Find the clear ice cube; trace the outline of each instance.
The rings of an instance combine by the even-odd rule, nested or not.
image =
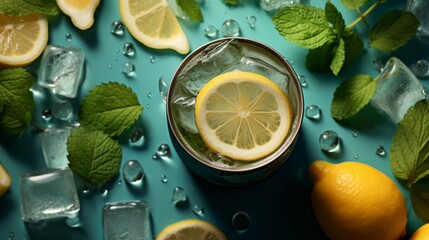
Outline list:
[[[128,240],[126,239],[132,240],[136,239],[143,240],[153,240],[150,212],[147,202],[142,201],[125,201],[121,202],[107,203],[103,209],[103,228],[104,240],[115,240],[119,239]]]
[[[85,60],[84,52],[80,49],[72,47],[64,47],[52,45],[48,45],[45,49],[42,58],[40,66],[38,82],[42,86],[52,90],[54,93],[64,97],[73,98],[76,96],[79,86],[82,80],[83,74],[84,58]]]
[[[47,129],[39,135],[41,140],[42,150],[45,161],[48,168],[60,168],[67,167],[69,162],[67,157],[68,153],[66,144],[72,128],[60,128],[58,129],[54,128],[52,129]]]
[[[429,1],[425,0],[408,0],[406,9],[414,14],[420,22],[420,24],[418,30],[422,35],[429,35],[429,13],[428,15],[429,7]]]
[[[189,133],[194,134],[198,134],[198,130],[195,123],[195,97],[191,97],[187,98],[186,97],[182,98],[179,98],[174,101],[175,108],[174,110],[177,117],[177,119],[181,127]]]
[[[260,5],[263,10],[268,11],[274,11],[287,6],[298,4],[309,4],[310,2],[310,0],[260,0]]]
[[[27,222],[37,222],[48,219],[59,218],[76,218],[80,209],[80,204],[75,186],[73,174],[70,169],[49,169],[34,173],[26,173],[20,176],[21,192],[21,209],[22,219]]]
[[[388,60],[377,80],[377,89],[375,94],[371,100],[371,104],[388,115],[395,123],[399,123],[410,107],[411,107],[417,102],[426,98],[426,94],[423,86],[406,65],[397,58],[393,57]]]

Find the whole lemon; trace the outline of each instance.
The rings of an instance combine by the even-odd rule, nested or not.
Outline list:
[[[327,236],[334,240],[344,239],[351,240],[356,239],[361,240],[363,239],[368,240],[372,239],[381,240],[387,239],[397,240],[405,235],[406,231],[405,228],[407,221],[407,211],[405,199],[399,189],[391,179],[380,171],[366,164],[355,162],[345,162],[337,164],[333,164],[320,160],[312,163],[309,169],[309,173],[314,184],[311,197],[313,207],[316,218],[320,226]]]
[[[412,235],[409,240],[429,240],[429,223],[426,223],[417,229]]]

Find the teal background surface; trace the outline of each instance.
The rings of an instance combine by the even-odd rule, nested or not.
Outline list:
[[[153,225],[153,233],[157,234],[168,225],[184,219],[202,219],[216,225],[231,239],[255,240],[260,239],[326,239],[312,213],[310,198],[312,184],[306,171],[313,160],[321,159],[336,163],[347,161],[364,162],[384,172],[398,184],[407,200],[408,214],[407,233],[411,233],[424,222],[416,217],[412,208],[408,190],[394,176],[389,165],[389,155],[382,157],[375,154],[376,148],[381,145],[388,151],[396,126],[370,106],[350,121],[339,123],[330,117],[330,105],[334,90],[342,80],[356,74],[378,75],[372,66],[372,59],[378,58],[385,62],[389,56],[397,56],[409,66],[420,58],[428,59],[428,45],[416,37],[400,50],[390,54],[378,52],[368,47],[368,29],[362,22],[355,28],[365,39],[365,50],[352,65],[335,78],[332,74],[309,72],[304,66],[307,50],[287,42],[276,31],[271,20],[272,15],[259,8],[259,1],[249,1],[237,7],[226,6],[221,0],[205,0],[202,9],[205,20],[201,23],[180,22],[189,39],[192,50],[210,41],[204,34],[204,28],[212,24],[219,29],[226,19],[235,19],[241,26],[241,36],[262,42],[272,47],[289,59],[298,74],[306,77],[309,86],[303,88],[305,106],[315,104],[322,109],[322,118],[318,120],[304,119],[295,150],[284,166],[267,179],[251,186],[238,188],[216,186],[192,175],[185,167],[173,147],[169,133],[164,104],[159,95],[158,82],[160,76],[168,83],[185,56],[170,50],[156,50],[147,48],[132,38],[127,30],[123,36],[115,36],[110,33],[111,22],[120,20],[118,0],[102,0],[95,14],[95,23],[91,29],[82,31],[75,28],[68,17],[61,15],[49,19],[50,35],[49,43],[64,46],[72,45],[82,48],[86,54],[85,75],[75,106],[75,113],[81,99],[96,85],[102,82],[115,81],[128,85],[136,92],[144,109],[138,123],[145,132],[145,145],[140,148],[132,148],[123,140],[123,163],[131,158],[141,162],[146,174],[144,185],[139,189],[133,189],[125,183],[121,174],[110,182],[109,195],[103,196],[97,192],[87,195],[82,195],[82,189],[78,190],[81,203],[81,227],[69,229],[63,221],[50,222],[46,225],[35,226],[23,224],[19,206],[20,201],[19,176],[23,173],[45,169],[38,132],[29,128],[21,138],[0,137],[0,161],[9,171],[13,180],[11,188],[0,200],[0,239],[79,239],[102,239],[102,209],[105,203],[137,199],[144,200],[150,205]],[[318,143],[320,134],[326,130],[335,130],[342,139],[342,150],[339,154],[327,155],[321,151]],[[237,211],[245,211],[251,216],[252,226],[245,232],[236,232],[231,223],[231,218]],[[405,7],[404,1],[392,0],[376,9],[366,20],[371,26],[385,10]],[[189,205],[177,207],[171,201],[172,190],[177,186],[183,187],[189,198]],[[153,160],[152,155],[162,143],[170,144],[173,151],[169,160]],[[42,98],[36,98],[38,105],[33,119],[42,125],[41,111],[50,105]],[[346,23],[350,23],[357,17],[356,13],[342,7],[339,0],[332,1],[345,16]],[[131,61],[136,67],[136,75],[128,78],[121,73],[124,61]],[[136,45],[136,55],[132,57],[122,55],[122,44],[128,41]],[[198,216],[191,211],[194,204],[204,207],[204,216]],[[252,29],[246,22],[246,15],[257,17],[256,27]],[[37,76],[38,65],[37,61],[28,68]],[[323,8],[325,1],[313,0],[312,4]],[[168,177],[168,183],[161,182],[162,173]],[[66,34],[71,34],[72,40],[66,41]],[[150,62],[152,56],[156,61]]]

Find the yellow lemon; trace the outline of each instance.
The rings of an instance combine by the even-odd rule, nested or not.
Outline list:
[[[284,141],[288,134],[291,128],[293,115],[289,99],[279,86],[264,76],[255,73],[234,71],[219,75],[208,82],[201,90],[196,98],[195,109],[195,115],[196,125],[201,136],[206,145],[214,151],[236,160],[248,161],[252,161],[260,159],[275,151]]]
[[[5,168],[4,168],[2,164],[0,164],[0,196],[2,196],[9,188],[12,182],[11,178],[9,174]]]
[[[182,54],[189,52],[190,48],[188,40],[176,17],[170,8],[166,0],[120,0],[120,14],[125,25],[133,37],[143,44],[151,48],[160,49],[172,49]]]
[[[0,13],[0,64],[7,66],[25,66],[34,61],[42,53],[48,42],[48,22],[46,17],[41,15],[30,15],[17,17],[2,15]]]
[[[310,165],[309,172],[314,183],[311,198],[315,216],[320,226],[329,238],[336,240],[342,239],[353,240],[373,240],[397,240],[405,235],[405,228],[407,221],[407,210],[405,200],[400,190],[390,178],[378,170],[366,164],[355,162],[345,162],[337,164],[332,164],[325,161],[315,161]]]
[[[88,29],[93,25],[94,21],[94,13],[100,2],[100,0],[57,0],[57,4],[63,13],[67,15],[71,18],[73,25],[82,30]]]
[[[156,240],[202,240],[206,239],[215,240],[225,240],[227,239],[223,232],[213,225],[207,222],[201,220],[189,219],[190,220],[185,220],[174,223],[170,225],[163,229],[159,235],[157,236]]]
[[[409,240],[429,240],[429,223],[426,223],[416,230],[412,235]]]

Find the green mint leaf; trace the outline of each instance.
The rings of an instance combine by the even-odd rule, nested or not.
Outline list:
[[[85,181],[91,184],[99,184],[107,181],[118,174],[122,157],[122,151],[121,146],[117,140],[113,140],[106,134],[100,131],[95,130],[91,130],[82,126],[80,126],[72,131],[69,136],[67,142],[68,157],[70,169],[77,175]]]
[[[330,71],[330,66],[334,57],[335,50],[335,44],[333,43],[326,43],[326,44],[318,48],[314,49],[310,49],[306,57],[306,61],[305,65],[308,70],[323,72],[327,72]]]
[[[342,4],[347,8],[356,10],[360,8],[362,6],[368,2],[368,0],[341,0]]]
[[[199,4],[195,1],[197,0],[176,0],[177,5],[178,5],[191,20],[200,21],[204,21],[203,17]]]
[[[413,37],[416,33],[419,23],[418,19],[410,12],[402,10],[392,10],[385,14],[376,24],[371,30],[369,35],[370,39],[370,45],[374,48],[383,51],[394,51],[406,44],[407,41]]]
[[[345,43],[343,39],[339,39],[339,42],[336,48],[335,47],[335,52],[334,57],[330,65],[330,68],[332,72],[336,77],[344,65],[345,59],[345,53],[346,55],[345,48]]]
[[[22,68],[10,68],[0,72],[0,105],[3,107],[0,115],[0,128],[1,132],[7,135],[20,135],[30,125],[35,105],[32,93],[30,89],[33,83],[33,79],[32,75]]]
[[[276,29],[285,39],[296,44],[306,48],[313,49],[318,48],[334,40],[338,37],[331,28],[328,21],[326,20],[325,11],[322,9],[307,5],[295,5],[291,6],[288,6],[276,12],[272,19]]]
[[[0,13],[5,15],[14,16],[21,16],[36,13],[44,14],[49,15],[58,15],[60,12],[55,0],[1,0],[0,5]]]
[[[345,51],[346,55],[345,56],[345,60],[343,68],[348,66],[360,55],[363,50],[364,45],[362,40],[356,32],[352,30],[346,30],[343,38],[345,42]]]
[[[122,84],[112,82],[107,83],[103,83],[94,87],[84,99],[80,108],[80,120],[83,125],[88,125],[93,128],[104,132],[113,137],[119,136],[123,131],[131,126],[137,119],[143,110],[142,106],[140,105],[136,94],[128,87]]]
[[[225,0],[223,1],[227,4],[233,5],[237,5],[238,4],[238,0]]]
[[[423,183],[414,184],[410,186],[410,195],[411,201],[414,211],[418,217],[426,222],[429,222],[429,194],[428,181],[426,178]]]
[[[339,35],[342,35],[345,29],[345,22],[342,16],[342,15],[334,5],[329,1],[327,1],[325,5],[325,13],[327,21],[332,24],[332,25],[334,29]]]
[[[342,82],[337,88],[334,93],[334,96],[331,105],[331,114],[333,118],[340,120],[346,119],[351,117],[358,113],[362,108],[366,106],[374,95],[376,90],[376,82],[368,75],[356,75]]]
[[[421,174],[424,174],[429,168],[429,160],[428,156],[429,152],[429,101],[422,101],[417,103],[411,108],[407,112],[402,120],[399,124],[392,141],[390,153],[390,162],[393,172],[397,178],[407,180],[411,184],[415,183],[418,179],[422,178]]]

